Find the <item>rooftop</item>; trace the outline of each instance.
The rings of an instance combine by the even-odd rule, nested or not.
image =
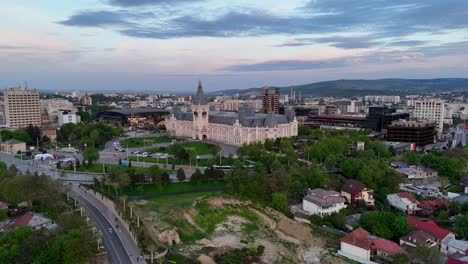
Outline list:
[[[396,193],[397,196],[402,199],[405,199],[412,203],[419,203],[412,195],[406,192],[399,192],[401,193]]]
[[[346,200],[342,197],[341,197],[339,193],[335,191],[330,191],[319,188],[316,189],[310,190],[309,190],[304,198],[304,200],[308,201],[317,205],[322,206],[344,203]]]
[[[396,243],[379,237],[373,236],[367,231],[361,228],[359,228],[354,231],[350,233],[343,237],[340,241],[364,249],[369,250],[373,249],[384,252],[391,255],[401,253],[406,255],[406,251],[397,244]]]
[[[433,221],[432,220],[424,222],[414,217],[408,215],[407,220],[410,226],[414,229],[423,231],[435,237],[440,240],[442,240],[448,236],[448,235],[453,234],[452,232],[446,229],[440,227]]]
[[[367,188],[367,186],[361,182],[353,179],[348,179],[342,187],[341,190],[347,193],[349,193],[353,195],[360,193],[365,189]]]

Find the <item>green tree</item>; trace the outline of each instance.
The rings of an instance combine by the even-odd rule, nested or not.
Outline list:
[[[272,198],[272,207],[277,210],[281,212],[286,213],[288,210],[288,202],[286,193],[278,192],[277,193],[273,193]]]
[[[86,160],[90,166],[91,165],[96,161],[99,160],[99,154],[98,150],[93,147],[89,147],[84,151],[83,156],[84,160]]]
[[[461,237],[468,239],[468,212],[467,214],[455,216],[455,223],[454,228],[456,233]]]
[[[195,172],[191,175],[190,182],[198,182],[202,180],[203,176],[203,175],[199,168],[196,168]]]
[[[412,251],[411,258],[411,263],[416,263],[435,264],[439,264],[444,263],[444,259],[437,247],[433,247],[429,248],[424,246],[418,246]]]
[[[179,168],[177,171],[177,178],[179,182],[185,181],[186,177],[185,173],[183,169],[184,168]]]

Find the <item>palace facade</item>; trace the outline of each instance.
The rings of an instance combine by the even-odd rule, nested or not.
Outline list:
[[[179,137],[187,137],[199,140],[207,140],[225,143],[232,145],[241,145],[256,142],[263,142],[267,139],[285,138],[298,135],[298,124],[293,109],[287,109],[285,115],[274,114],[270,113],[255,113],[255,109],[247,108],[241,109],[236,113],[232,112],[210,111],[208,101],[203,92],[201,82],[199,82],[196,96],[193,99],[191,112],[184,112],[177,108],[174,109],[170,117],[166,119],[166,125],[169,135]]]

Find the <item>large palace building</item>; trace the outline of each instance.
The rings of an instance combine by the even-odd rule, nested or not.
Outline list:
[[[270,113],[255,113],[255,110],[250,108],[239,109],[238,113],[230,112],[209,111],[208,99],[204,96],[201,82],[199,82],[197,93],[193,100],[191,112],[184,112],[179,109],[174,109],[173,113],[166,121],[166,127],[170,135],[180,137],[189,137],[193,139],[204,140],[209,140],[234,145],[239,145],[248,144],[254,142],[262,142],[266,139],[272,139],[296,136],[298,133],[298,124],[293,110],[286,110],[285,115],[281,115]]]

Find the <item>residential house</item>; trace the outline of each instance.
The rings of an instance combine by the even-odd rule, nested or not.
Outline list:
[[[25,152],[26,150],[26,143],[15,139],[11,139],[1,143],[0,147],[2,152],[8,153],[11,154],[16,154],[19,152]]]
[[[399,193],[391,194],[387,195],[387,199],[390,205],[395,208],[402,211],[406,214],[412,215],[413,214],[418,210],[418,204],[419,202],[410,194],[406,192],[401,192]]]
[[[369,189],[366,185],[359,181],[352,179],[348,179],[341,188],[341,195],[346,199],[348,203],[356,207],[364,205],[368,208],[374,208],[374,203],[373,190]]]
[[[448,230],[440,227],[433,221],[431,220],[427,221],[423,221],[411,216],[407,216],[407,220],[409,224],[413,229],[422,231],[434,237],[437,244],[438,248],[441,252],[444,252],[442,248],[443,244],[443,242],[450,238],[456,239],[455,238],[455,234]]]
[[[346,201],[338,192],[334,191],[330,191],[319,188],[311,190],[308,190],[307,195],[303,199],[303,210],[309,215],[318,215],[321,217],[335,213],[346,207],[345,203]]]
[[[44,228],[48,229],[52,228],[57,225],[49,218],[41,214],[31,212],[27,212],[20,217],[12,224],[12,228],[17,228],[23,226],[28,226],[33,230],[38,230]]]
[[[413,230],[408,234],[400,238],[400,244],[403,248],[412,249],[417,247],[422,246],[430,248],[436,246],[437,246],[436,238],[433,236],[423,231],[419,230]]]
[[[462,254],[468,256],[468,241],[455,239],[455,238],[450,237],[442,241],[442,243],[441,252],[446,255],[450,255],[456,253]]]
[[[425,216],[433,215],[437,216],[439,214],[440,210],[444,208],[448,208],[449,204],[447,202],[440,200],[426,200],[419,202],[418,207],[421,210],[418,210],[418,214]]]
[[[392,162],[390,166],[394,167],[396,172],[397,172],[401,175],[411,180],[418,179],[425,179],[438,176],[438,172],[435,170],[426,167],[420,166],[411,166],[407,164],[404,162]]]
[[[361,263],[376,263],[370,260],[377,258],[386,258],[392,255],[397,254],[406,254],[406,251],[397,244],[391,241],[372,235],[367,231],[361,228],[359,228],[354,231],[348,234],[340,239],[340,249],[338,252],[338,254]]]
[[[428,186],[417,184],[419,185],[411,184],[407,184],[403,183],[399,185],[401,191],[409,192],[415,194],[424,198],[431,197],[443,197],[443,193],[439,190],[439,188],[432,186]]]

